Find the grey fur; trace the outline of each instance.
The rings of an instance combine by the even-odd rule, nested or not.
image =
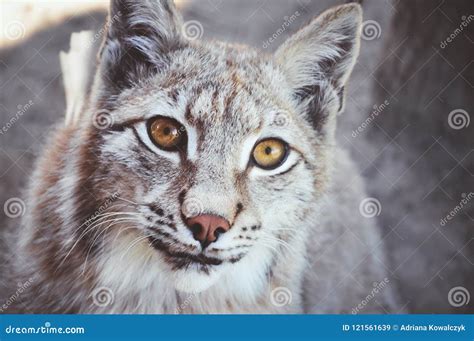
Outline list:
[[[365,300],[369,288],[387,278],[384,267],[384,251],[375,222],[360,215],[359,204],[366,195],[356,171],[349,190],[346,175],[355,169],[345,153],[338,150],[334,138],[335,122],[342,103],[341,92],[353,67],[358,51],[361,11],[359,5],[345,5],[327,12],[282,47],[276,59],[249,48],[220,43],[206,44],[172,39],[169,32],[179,32],[179,20],[163,20],[168,26],[151,26],[144,30],[149,35],[140,38],[118,35],[115,25],[125,25],[121,21],[113,23],[105,43],[89,106],[78,125],[58,129],[38,163],[29,191],[28,207],[19,236],[17,267],[20,279],[32,278],[32,287],[19,306],[35,312],[90,312],[195,313],[226,312],[230,313],[347,312]],[[221,215],[236,224],[215,245],[215,256],[206,250],[207,259],[217,256],[222,265],[199,264],[199,247],[178,217],[184,213],[183,204],[195,199],[203,206],[202,211]],[[283,137],[294,147],[286,170],[264,175],[253,169],[240,169],[242,149],[248,139],[263,132]],[[157,115],[170,115],[186,123],[189,139],[188,159],[164,155],[147,142],[140,122]],[[107,213],[129,217],[127,221],[99,229],[100,221],[87,222],[99,206],[111,197],[120,199],[127,205],[107,207]],[[396,308],[393,290],[389,285],[367,304],[364,312],[386,312]],[[161,1],[151,8],[138,8],[123,20],[157,14],[160,18],[174,12],[166,1]],[[323,43],[327,52],[301,67],[300,60],[314,57],[299,48],[302,38],[314,48]],[[106,305],[97,304],[95,294],[104,287],[113,292],[114,300]],[[347,272],[355,267],[358,289],[340,284]],[[282,287],[293,298],[283,306],[275,302],[275,296]],[[102,129],[97,128],[96,114],[106,112],[111,124]],[[152,242],[146,243],[152,226],[160,227]],[[274,119],[275,114],[284,114],[284,125]],[[343,48],[337,44],[345,40],[353,42]],[[331,285],[335,291],[329,296],[323,295]],[[185,306],[186,292],[194,298]],[[139,59],[131,66],[130,53]],[[165,48],[174,40],[180,41],[171,48]],[[178,255],[183,252],[189,255],[183,261]],[[237,217],[239,202],[244,208]],[[124,40],[129,50],[122,51]]]

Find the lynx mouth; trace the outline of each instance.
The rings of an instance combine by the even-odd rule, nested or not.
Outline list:
[[[165,260],[169,263],[173,265],[173,270],[177,270],[190,267],[191,265],[196,264],[201,266],[200,269],[205,272],[209,272],[209,267],[221,265],[224,262],[221,259],[207,256],[201,253],[196,255],[188,252],[171,250],[167,243],[155,237],[151,236],[150,235],[149,239],[151,246],[165,255]]]

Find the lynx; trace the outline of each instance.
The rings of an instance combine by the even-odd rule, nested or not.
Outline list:
[[[28,191],[27,210],[20,227],[15,231],[15,283],[25,281],[31,283],[11,311],[50,313],[308,313],[391,312],[396,308],[394,289],[385,271],[383,243],[374,220],[361,214],[359,207],[366,197],[362,180],[347,153],[338,147],[335,140],[336,118],[344,109],[344,90],[358,54],[362,16],[360,5],[348,4],[327,10],[284,42],[273,55],[250,47],[226,43],[190,40],[183,34],[181,18],[171,1],[119,1],[111,2],[106,36],[102,45],[93,84],[84,100],[84,109],[54,131],[36,165]]]

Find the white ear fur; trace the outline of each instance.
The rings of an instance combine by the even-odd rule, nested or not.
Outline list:
[[[80,114],[82,113],[88,90],[92,77],[92,67],[93,53],[94,49],[91,43],[93,40],[93,31],[80,31],[82,32],[72,33],[70,40],[70,48],[68,52],[60,51],[60,62],[63,78],[63,84],[65,89],[66,103],[66,107],[65,126],[74,126],[79,120]]]
[[[292,87],[296,90],[306,87],[311,87],[322,81],[328,81],[338,90],[342,89],[352,70],[358,55],[360,40],[360,33],[362,21],[362,10],[359,4],[348,4],[335,7],[326,11],[316,18],[309,24],[291,37],[276,51],[275,58],[285,74]]]

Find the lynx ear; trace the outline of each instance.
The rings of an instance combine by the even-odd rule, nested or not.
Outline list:
[[[330,9],[320,15],[309,24],[291,37],[276,51],[275,57],[290,84],[293,88],[297,99],[305,104],[308,109],[317,112],[307,112],[309,118],[316,123],[315,115],[320,115],[321,110],[325,103],[317,103],[312,101],[322,101],[327,94],[323,93],[329,85],[338,94],[339,102],[337,106],[338,110],[342,110],[343,102],[344,86],[352,70],[358,55],[362,17],[362,11],[359,4],[347,4]]]
[[[161,68],[166,62],[168,53],[180,48],[184,45],[185,41],[181,34],[181,19],[171,0],[143,0],[139,1],[133,0],[111,0],[109,16],[107,26],[107,34],[99,55],[103,80],[110,86],[121,88],[129,87],[142,77]]]

